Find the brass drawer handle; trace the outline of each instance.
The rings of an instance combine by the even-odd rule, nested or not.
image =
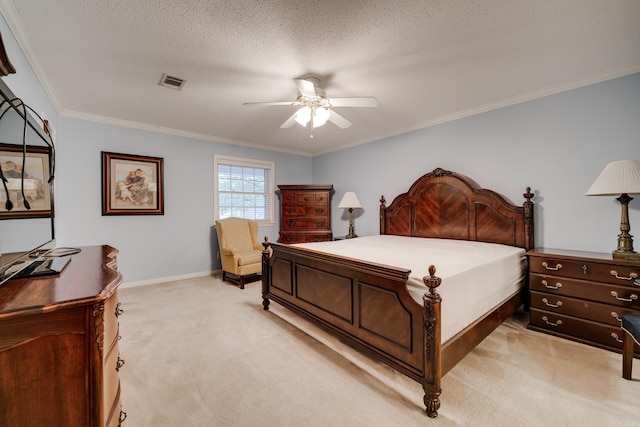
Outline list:
[[[620,316],[615,312],[611,312],[611,316],[615,319],[620,322],[622,322],[622,320]]]
[[[638,295],[634,294],[631,294],[629,298],[623,298],[619,297],[617,292],[615,291],[611,291],[611,295],[617,299],[617,300],[625,302],[630,302],[634,301],[638,299]]]
[[[562,264],[558,263],[557,263],[555,267],[549,267],[548,263],[545,261],[546,262],[542,262],[542,266],[546,268],[548,270],[557,271],[561,269],[563,267]]]
[[[547,281],[543,279],[541,283],[547,288],[550,289],[558,289],[562,287],[562,283],[558,282],[557,282],[555,286],[553,285],[549,285]]]
[[[611,275],[616,277],[617,279],[624,280],[632,280],[638,278],[638,274],[634,272],[631,272],[628,276],[624,277],[625,276],[619,276],[617,271],[615,270],[611,270],[610,273]]]
[[[562,320],[557,320],[557,322],[550,322],[546,316],[543,316],[542,319],[545,323],[551,326],[558,326],[563,324]]]
[[[542,302],[549,307],[557,308],[561,306],[562,306],[562,301],[558,300],[556,304],[548,303],[550,302],[546,299],[548,298],[544,298],[543,297]]]
[[[611,336],[611,337],[615,339],[617,342],[622,344],[623,342],[614,331],[613,333],[612,331]]]

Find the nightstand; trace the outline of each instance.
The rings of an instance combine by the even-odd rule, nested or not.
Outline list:
[[[621,316],[626,313],[640,313],[640,262],[632,260],[613,259],[611,253],[601,253],[554,249],[538,248],[527,253],[529,261],[530,313],[530,321],[528,328],[620,353],[622,346]]]

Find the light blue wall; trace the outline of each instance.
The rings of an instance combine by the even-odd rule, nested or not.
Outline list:
[[[384,194],[389,204],[396,195],[406,191],[417,178],[437,167],[459,172],[472,178],[481,186],[499,191],[518,204],[523,202],[522,194],[528,185],[536,194],[536,244],[542,246],[608,252],[616,247],[620,221],[620,207],[613,197],[585,197],[585,193],[609,161],[640,158],[640,73],[462,119],[313,158],[313,181],[320,183],[332,183],[335,188],[332,220],[334,235],[347,234],[348,216],[336,208],[345,191],[355,191],[364,207],[355,219],[356,231],[359,235],[379,234],[378,208],[380,196]],[[631,231],[636,233],[635,249],[640,251],[640,197],[636,197],[630,204]]]
[[[218,250],[217,237],[213,228],[213,176],[214,154],[220,154],[275,162],[275,183],[311,183],[311,158],[261,150],[146,131],[63,117],[57,151],[57,242],[59,246],[73,246],[106,243],[120,249],[119,267],[128,282],[199,273],[221,268],[215,255]],[[158,157],[164,158],[164,215],[124,216],[101,216],[101,151]],[[278,226],[259,228],[259,236],[268,235],[271,242],[278,239]]]

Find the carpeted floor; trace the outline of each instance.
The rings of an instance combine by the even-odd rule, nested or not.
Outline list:
[[[120,371],[123,409],[127,414],[126,426],[404,426],[593,426],[640,427],[640,361],[634,360],[633,382],[621,379],[621,355],[527,330],[527,313],[518,313],[495,331],[443,378],[442,405],[437,419],[429,419],[424,412],[422,386],[387,367],[369,359],[274,303],[267,313],[261,307],[260,282],[251,283],[243,291],[215,277],[202,278],[120,289],[119,296],[124,313],[120,318],[120,352],[125,364]]]

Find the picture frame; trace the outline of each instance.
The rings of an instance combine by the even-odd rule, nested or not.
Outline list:
[[[108,152],[102,151],[102,215],[164,215],[163,167],[163,158]]]
[[[6,181],[0,184],[0,219],[44,218],[51,217],[53,213],[52,194],[52,185],[50,184],[51,150],[46,146],[19,145],[0,143],[0,168]],[[7,196],[11,202],[12,210],[7,209]],[[26,198],[27,204],[23,203]]]

